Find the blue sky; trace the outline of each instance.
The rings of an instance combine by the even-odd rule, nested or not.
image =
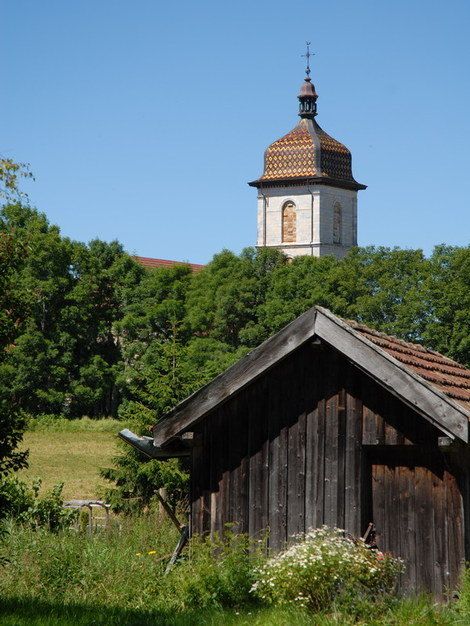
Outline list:
[[[59,226],[63,234],[79,241],[118,239],[131,254],[204,263],[225,247],[237,253],[256,242],[256,190],[246,184],[262,174],[264,148],[293,128],[298,121],[296,96],[304,76],[305,40],[313,42],[312,78],[319,96],[317,122],[352,151],[354,177],[369,188],[359,193],[359,244],[422,248],[428,255],[436,244],[469,245],[469,104],[470,100],[469,51],[470,3],[466,0],[449,0],[446,4],[429,0],[344,0],[283,2],[259,0],[179,2],[100,0],[17,0],[3,3],[0,25],[2,76],[0,154],[29,163],[37,181],[26,186],[33,204]]]

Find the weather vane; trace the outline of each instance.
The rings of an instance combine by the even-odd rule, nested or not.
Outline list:
[[[306,54],[301,55],[302,57],[306,57],[307,61],[306,73],[309,78],[311,72],[310,67],[309,61],[311,56],[314,56],[314,53],[310,53],[309,47],[311,44],[312,43],[307,41],[306,43],[307,49],[307,50]]]

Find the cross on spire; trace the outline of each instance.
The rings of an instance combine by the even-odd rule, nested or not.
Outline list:
[[[306,54],[301,55],[302,57],[306,57],[307,61],[306,71],[307,77],[309,77],[311,72],[310,65],[310,57],[315,55],[313,54],[315,53],[311,53],[309,47],[311,44],[311,42],[306,41],[307,50]]]

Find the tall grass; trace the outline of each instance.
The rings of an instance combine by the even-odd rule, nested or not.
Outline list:
[[[33,531],[11,525],[4,551],[11,563],[0,571],[0,623],[13,626],[33,625],[44,626],[121,625],[213,625],[298,626],[311,625],[322,626],[362,624],[400,626],[446,626],[470,623],[470,614],[457,606],[435,607],[427,597],[397,601],[385,611],[365,621],[343,608],[331,607],[328,612],[315,614],[295,607],[267,607],[256,603],[249,595],[255,561],[247,549],[246,538],[234,536],[229,548],[195,542],[168,576],[164,575],[167,559],[159,560],[161,556],[171,553],[178,539],[178,532],[167,520],[152,514],[132,520],[123,519],[108,530],[88,536],[65,531],[55,535],[42,530]]]

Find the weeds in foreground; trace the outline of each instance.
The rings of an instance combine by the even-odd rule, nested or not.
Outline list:
[[[350,606],[333,602],[326,610],[312,613],[301,607],[283,606],[264,606],[249,593],[263,559],[261,548],[249,550],[248,538],[232,534],[227,544],[194,541],[184,557],[168,576],[163,576],[167,561],[159,558],[173,551],[178,538],[178,531],[155,513],[131,520],[126,520],[105,532],[88,535],[62,531],[53,534],[42,528],[36,530],[11,526],[9,535],[5,537],[4,553],[10,562],[2,569],[0,579],[0,624],[10,626],[67,626],[98,625],[155,626],[217,625],[292,626],[348,626],[353,624],[377,626],[447,626],[470,623],[469,589],[463,584],[460,602],[445,606],[434,606],[427,597],[398,600],[381,607],[380,611],[365,617],[355,610],[352,598]]]

